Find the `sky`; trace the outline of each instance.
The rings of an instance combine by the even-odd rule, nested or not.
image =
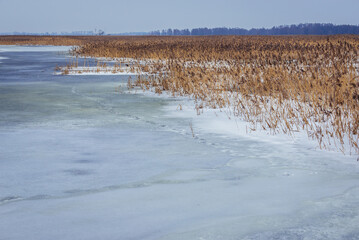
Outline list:
[[[238,27],[247,29],[264,27],[269,28],[274,26],[304,23],[326,23],[359,25],[359,0],[234,0],[101,0],[0,0],[0,32],[69,32],[82,30],[86,31],[102,29],[107,33],[142,32],[172,28],[180,29],[202,27]]]

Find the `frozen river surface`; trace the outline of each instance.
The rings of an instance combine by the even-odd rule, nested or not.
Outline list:
[[[178,104],[191,106],[189,100],[151,96],[135,90],[129,92],[126,88],[128,76],[62,76],[53,74],[55,65],[65,65],[69,59],[63,49],[52,47],[26,47],[0,46],[0,239],[126,239],[224,239],[359,239],[359,164],[354,156],[324,151],[298,141],[280,141],[270,135],[265,139],[233,134],[223,129],[223,125],[216,125],[219,121],[178,110]]]

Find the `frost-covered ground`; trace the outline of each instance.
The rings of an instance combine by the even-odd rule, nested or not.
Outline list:
[[[355,157],[316,149],[316,143],[301,135],[293,139],[287,136],[272,136],[264,132],[246,133],[245,123],[228,118],[228,113],[217,110],[209,110],[198,116],[191,101],[187,99],[158,96],[135,89],[128,92],[126,85],[128,76],[70,76],[54,75],[54,66],[67,64],[68,58],[59,47],[36,47],[0,46],[0,147],[0,239],[355,239],[359,239],[359,165]]]

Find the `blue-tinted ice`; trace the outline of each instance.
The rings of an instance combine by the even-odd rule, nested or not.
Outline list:
[[[282,143],[258,140],[244,136],[235,137],[202,128],[200,118],[184,116],[178,117],[181,112],[172,115],[168,111],[187,100],[152,96],[137,90],[127,91],[127,76],[65,76],[53,74],[55,65],[65,65],[69,60],[64,49],[33,47],[0,46],[0,239],[227,239],[359,239],[359,165],[353,156],[319,150],[300,143]],[[196,137],[192,137],[191,124]]]

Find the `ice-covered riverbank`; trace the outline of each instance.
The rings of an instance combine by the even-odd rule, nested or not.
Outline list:
[[[192,102],[185,98],[173,98],[169,96],[160,96],[134,89],[127,91],[127,76],[77,76],[53,75],[54,66],[67,64],[67,56],[48,51],[16,52],[0,52],[0,57],[6,57],[0,67],[0,226],[1,238],[8,239],[177,239],[355,239],[359,237],[359,167],[355,157],[317,149],[314,143],[298,136],[294,141],[284,135],[272,136],[262,132],[247,134],[242,123],[229,118],[225,112],[217,110],[209,110],[198,116]]]
[[[181,88],[169,88],[171,93],[175,96],[182,95],[186,95],[188,98],[197,99],[195,107],[190,103],[188,107],[196,110],[197,116],[204,112],[214,112],[216,121],[218,126],[214,130],[225,130],[232,135],[235,133],[242,135],[254,136],[258,139],[267,139],[272,142],[272,138],[267,135],[274,135],[285,141],[291,140],[303,142],[312,146],[315,139],[317,148],[336,152],[340,150],[343,154],[358,155],[358,136],[355,130],[357,126],[351,119],[355,117],[355,111],[346,109],[345,116],[339,118],[341,121],[345,122],[338,127],[338,117],[334,112],[339,114],[340,110],[336,111],[331,107],[324,111],[318,109],[316,105],[309,101],[300,101],[294,98],[287,99],[283,101],[270,96],[248,95],[245,96],[236,91],[224,91],[219,94],[215,94],[211,93],[210,86],[208,90],[204,85],[201,87],[204,92],[199,95],[195,92],[191,95],[182,91]],[[138,86],[147,91],[151,91],[168,96],[169,92],[164,91],[160,83],[162,81],[160,75],[158,80],[152,80],[166,71],[159,73],[159,68],[152,67],[159,61],[149,59],[141,60],[118,58],[92,58],[88,59],[81,57],[76,57],[71,63],[61,67],[57,67],[55,74],[70,75],[140,75],[138,79],[129,81],[129,87]],[[233,120],[228,124],[222,121],[224,116]],[[209,62],[204,68],[211,67],[214,63]],[[228,126],[237,126],[236,130],[232,127],[228,130]],[[147,75],[153,75],[149,80]],[[82,62],[79,66],[79,58]],[[213,108],[220,109],[214,111]],[[291,139],[285,135],[290,135]],[[217,121],[221,118],[221,122]],[[164,66],[167,64],[163,62]]]

